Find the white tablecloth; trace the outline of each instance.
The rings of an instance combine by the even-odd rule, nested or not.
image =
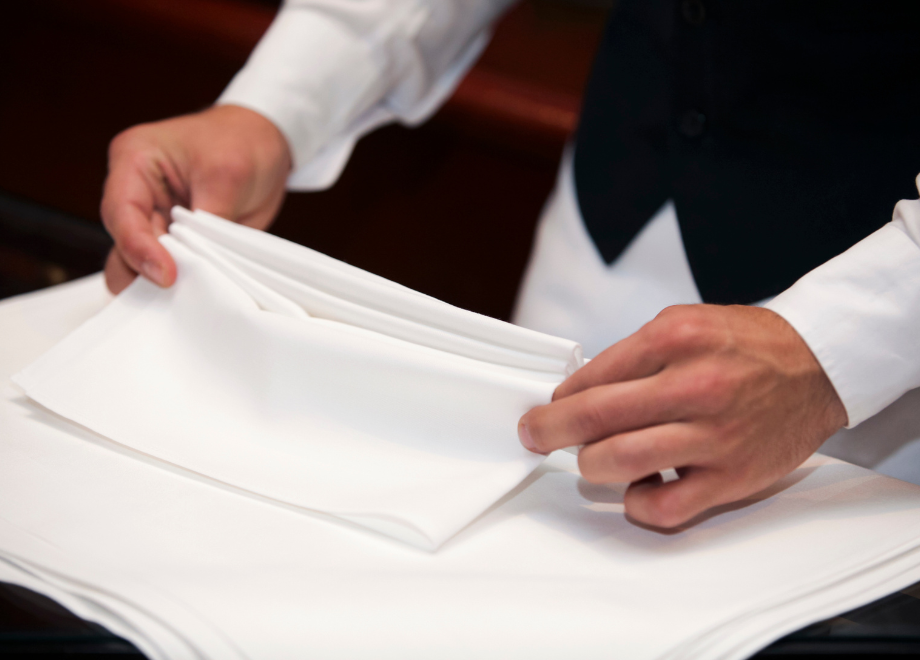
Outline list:
[[[0,303],[0,578],[36,589],[132,640],[152,658],[503,658],[742,658],[790,630],[867,602],[920,579],[920,488],[818,455],[766,493],[720,510],[681,532],[663,533],[635,526],[623,517],[622,485],[593,486],[579,478],[572,454],[555,453],[517,488],[433,554],[230,486],[125,447],[58,417],[29,400],[7,380],[107,303],[101,277],[96,277]]]

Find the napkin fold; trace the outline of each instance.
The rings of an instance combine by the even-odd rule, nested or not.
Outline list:
[[[584,362],[578,345],[454,307],[285,240],[206,214],[176,207],[169,233],[160,240],[176,261],[179,275],[175,286],[162,290],[140,277],[102,311],[13,378],[29,397],[56,413],[132,449],[279,502],[333,515],[431,551],[437,548],[525,478],[544,459],[523,449],[516,438],[517,419],[530,408],[549,402],[555,387]]]
[[[710,512],[675,534],[632,525],[624,515],[625,484],[595,485],[581,480],[574,455],[555,451],[526,480],[435,553],[428,553],[236,488],[125,446],[58,416],[22,395],[7,379],[107,305],[102,275],[98,275],[0,303],[0,579],[34,589],[135,643],[152,660],[321,658],[418,660],[463,658],[553,660],[570,656],[585,660],[743,660],[772,640],[805,625],[864,604],[920,580],[920,488],[818,454],[765,491]]]

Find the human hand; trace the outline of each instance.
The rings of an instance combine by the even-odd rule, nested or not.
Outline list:
[[[291,167],[291,155],[285,138],[273,123],[262,115],[242,107],[226,105],[214,107],[199,113],[131,127],[114,138],[109,149],[109,170],[101,205],[101,217],[115,243],[105,266],[106,283],[113,294],[121,291],[140,273],[160,286],[170,286],[176,279],[175,263],[156,238],[167,231],[170,209],[177,204],[206,211],[260,229],[268,227],[284,199],[286,179]]]
[[[801,337],[783,318],[768,309],[740,306],[687,305],[667,308],[636,333],[610,347],[557,387],[551,404],[535,408],[522,417],[518,427],[522,445],[539,453],[584,444],[577,459],[583,477],[592,483],[631,482],[624,499],[626,513],[638,522],[661,527],[675,527],[713,506],[735,501],[762,490],[797,467],[847,421],[846,411],[827,376]],[[662,484],[656,473],[671,467],[678,468],[681,479]]]

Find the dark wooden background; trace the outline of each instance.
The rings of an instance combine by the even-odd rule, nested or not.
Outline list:
[[[340,181],[327,192],[289,194],[273,232],[462,307],[507,319],[530,246],[534,223],[551,188],[563,145],[575,126],[581,93],[607,12],[603,7],[553,0],[529,0],[513,8],[499,23],[492,44],[443,109],[421,128],[386,127],[362,140]],[[32,0],[5,7],[0,37],[0,295],[37,288],[97,270],[107,242],[99,230],[98,206],[106,169],[106,145],[115,134],[130,125],[194,111],[214,101],[269,24],[276,9],[272,2],[239,0]]]

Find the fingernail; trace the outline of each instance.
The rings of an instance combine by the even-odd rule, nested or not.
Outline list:
[[[534,442],[525,423],[523,422],[519,422],[518,429],[519,440],[524,447],[530,451],[537,452],[536,447]]]
[[[142,274],[149,280],[158,285],[163,286],[163,269],[159,264],[153,261],[147,261],[142,264]]]

